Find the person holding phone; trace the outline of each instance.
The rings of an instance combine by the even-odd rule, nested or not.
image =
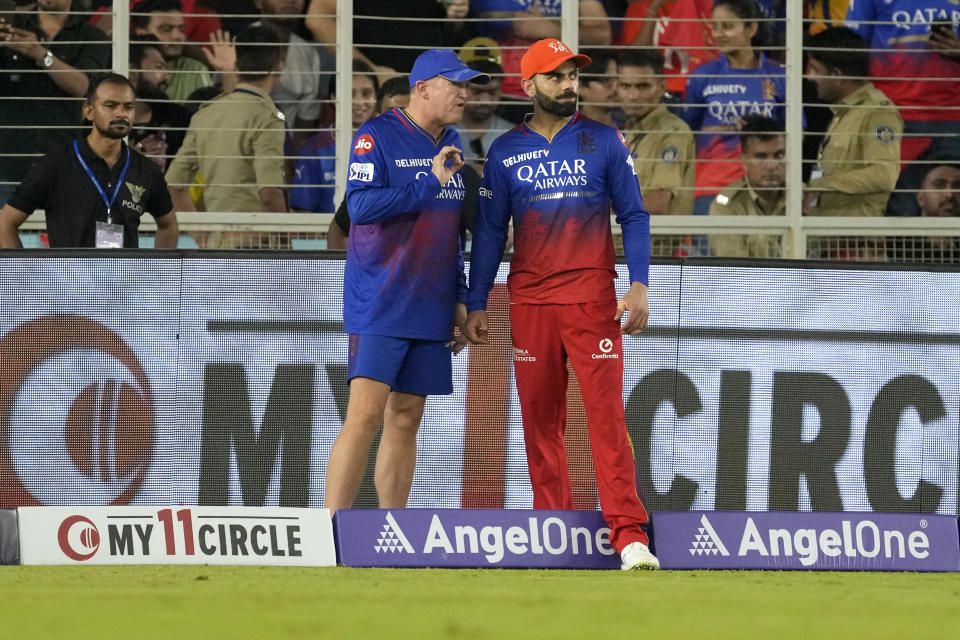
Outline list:
[[[35,12],[15,11],[17,3],[3,0],[0,9],[0,92],[5,98],[0,114],[0,204],[4,203],[30,166],[31,158],[51,151],[70,141],[81,131],[80,102],[87,92],[91,72],[109,70],[111,61],[109,40],[103,32],[89,25],[83,17],[70,13],[71,0],[38,0]]]

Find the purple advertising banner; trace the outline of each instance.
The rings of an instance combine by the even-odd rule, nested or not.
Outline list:
[[[957,518],[953,516],[922,514],[827,512],[766,512],[689,511],[685,512],[655,512],[653,519],[657,555],[663,569],[738,569],[900,571],[960,571],[960,547]]]
[[[340,564],[357,567],[531,568],[616,569],[620,567],[620,558],[610,545],[608,528],[598,511],[579,511],[464,509],[412,509],[372,510],[351,509],[336,511],[334,526]]]

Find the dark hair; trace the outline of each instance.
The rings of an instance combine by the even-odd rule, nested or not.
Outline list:
[[[151,20],[151,15],[135,15],[138,14],[149,14],[159,12],[183,12],[183,6],[181,0],[142,0],[131,7],[130,24],[131,29],[140,28],[145,29]]]
[[[579,73],[579,82],[581,86],[610,79],[606,76],[608,63],[617,59],[611,52],[603,50],[596,50],[589,53],[591,60],[590,64],[580,68]]]
[[[241,80],[259,80],[265,78],[285,56],[286,44],[274,28],[266,24],[250,25],[240,33],[236,41],[238,75]]]
[[[752,139],[756,139],[762,142],[784,135],[784,128],[783,123],[771,118],[757,114],[751,114],[744,117],[741,122],[741,126],[739,134],[740,139],[741,149],[746,149],[748,145],[748,141]]]
[[[866,78],[869,74],[869,53],[867,44],[861,36],[848,27],[831,27],[807,39],[805,53],[808,57],[818,61],[826,67],[828,71],[835,69],[840,70],[843,76],[854,78]]]
[[[377,93],[377,111],[379,112],[382,104],[384,100],[390,97],[398,95],[410,95],[409,76],[404,75],[391,78],[385,81],[380,87]]]
[[[662,75],[664,70],[665,60],[663,55],[658,51],[654,49],[641,49],[637,50],[626,50],[620,55],[619,66],[650,67],[655,75]]]
[[[126,86],[130,88],[134,95],[136,95],[135,89],[127,77],[116,73],[107,73],[94,75],[90,80],[85,98],[86,103],[92,105],[98,89],[101,84],[111,84],[121,86]]]
[[[503,67],[499,64],[491,60],[483,59],[477,59],[467,63],[467,65],[470,69],[484,73],[490,76],[493,80],[502,81],[504,72]]]
[[[944,156],[940,156],[939,155],[927,159],[927,164],[923,165],[924,167],[920,181],[921,186],[928,176],[933,170],[944,166],[952,169],[956,171],[960,171],[960,164],[956,157]]]
[[[362,75],[369,78],[372,82],[374,86],[374,92],[379,96],[380,86],[378,78],[374,70],[368,63],[361,59],[355,58],[352,61],[352,74]],[[332,95],[336,95],[336,74],[330,72],[328,82],[328,94]],[[399,92],[394,92],[394,95]]]
[[[130,42],[129,51],[129,64],[131,69],[140,69],[143,61],[150,49],[155,49],[160,52],[160,42],[158,38],[151,34],[145,34]]]
[[[727,8],[739,18],[745,22],[754,22],[757,26],[757,31],[751,40],[751,46],[755,49],[760,49],[764,47],[768,41],[767,34],[767,23],[763,21],[764,15],[756,0],[717,0],[713,7],[714,11],[718,6],[723,6]]]

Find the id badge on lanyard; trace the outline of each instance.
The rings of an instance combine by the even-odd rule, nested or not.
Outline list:
[[[109,199],[105,191],[96,178],[89,166],[81,156],[78,143],[75,139],[74,144],[75,154],[80,164],[95,187],[106,207],[107,218],[106,222],[96,221],[95,246],[99,248],[123,248],[123,226],[112,222],[111,210],[117,198],[121,186],[128,170],[130,161],[130,152],[128,147],[126,151],[126,155],[124,164],[120,174],[117,179],[113,192]]]

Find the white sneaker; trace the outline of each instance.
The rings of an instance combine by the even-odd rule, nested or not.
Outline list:
[[[660,568],[660,564],[657,558],[652,554],[647,546],[640,542],[634,542],[629,544],[622,550],[620,554],[622,561],[621,570],[656,570]]]

